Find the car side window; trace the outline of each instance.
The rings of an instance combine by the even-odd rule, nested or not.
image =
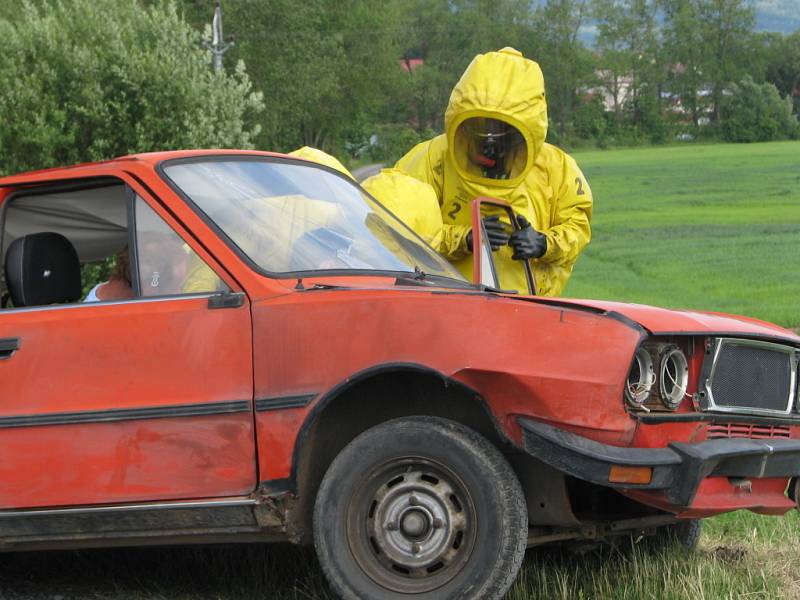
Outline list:
[[[198,293],[229,291],[224,283],[201,258],[198,254],[187,245],[172,229],[138,194],[135,199],[135,227],[137,251],[136,259],[141,296],[146,297]]]

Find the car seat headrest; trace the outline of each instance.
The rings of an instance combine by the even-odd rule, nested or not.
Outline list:
[[[43,232],[24,236],[13,241],[8,248],[5,263],[6,282],[14,307],[36,306],[77,301],[82,296],[80,265],[77,253],[72,243],[63,235],[52,232]]]

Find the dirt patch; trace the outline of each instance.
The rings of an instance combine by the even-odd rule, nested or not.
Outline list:
[[[747,557],[748,551],[744,548],[732,546],[718,546],[712,550],[712,555],[719,561],[727,563],[736,563],[740,562]]]

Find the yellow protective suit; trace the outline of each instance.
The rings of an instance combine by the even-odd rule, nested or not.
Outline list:
[[[437,251],[441,253],[444,247],[442,220],[437,196],[432,187],[396,169],[383,169],[380,173],[365,180],[361,185],[364,189]],[[289,155],[322,164],[337,170],[351,178],[353,177],[340,161],[333,156],[313,147],[305,146],[289,153]]]
[[[557,296],[562,292],[578,256],[591,239],[590,224],[592,209],[592,192],[575,161],[561,150],[545,142],[548,122],[543,76],[538,64],[511,48],[476,56],[453,90],[445,116],[446,133],[416,146],[397,162],[396,168],[433,187],[437,196],[443,221],[440,249],[468,279],[472,277],[472,258],[465,239],[471,227],[471,201],[478,196],[495,197],[509,202],[516,213],[525,216],[534,228],[547,237],[547,250],[543,257],[531,260],[538,295]],[[483,176],[479,168],[469,160],[466,143],[457,133],[464,120],[475,117],[499,119],[515,127],[524,137],[525,147],[513,157],[509,179],[491,179]],[[513,248],[504,247],[493,253],[501,288],[527,292],[527,284],[521,262],[512,260]],[[378,188],[371,191],[379,200],[383,195]]]
[[[354,180],[352,175],[342,163],[335,157],[321,150],[308,146],[304,146],[289,153],[288,155],[293,157],[300,158],[326,166],[336,170]]]
[[[246,254],[256,261],[277,271],[287,271],[292,269],[293,252],[302,252],[303,248],[296,248],[297,242],[310,228],[327,226],[336,219],[335,207],[327,203],[295,196],[278,196],[263,199],[258,203],[254,203],[246,220],[235,225],[229,224],[229,230],[240,232],[241,236],[233,240]],[[192,253],[192,259],[183,289],[184,294],[213,291],[223,285],[217,276],[196,254]],[[293,151],[288,155],[324,165],[339,171],[352,179],[352,175],[337,158],[320,150],[306,146]],[[232,211],[215,217],[221,222],[238,218]]]
[[[383,169],[380,173],[362,182],[362,187],[379,202],[410,228],[436,251],[442,253],[446,246],[443,236],[443,224],[437,195],[432,187],[396,169]]]

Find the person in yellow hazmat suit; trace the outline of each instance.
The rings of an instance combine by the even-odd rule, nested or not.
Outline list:
[[[443,234],[442,219],[436,194],[432,187],[396,169],[382,169],[379,173],[362,182],[362,187],[379,202],[403,222],[434,249],[441,253],[443,249]],[[353,179],[352,175],[337,158],[321,150],[309,146],[305,146],[289,153],[289,156],[301,158],[330,167]]]
[[[395,168],[434,188],[443,221],[439,249],[467,278],[472,276],[471,201],[478,196],[494,197],[508,202],[519,217],[520,231],[512,232],[503,212],[486,216],[483,221],[492,247],[501,289],[528,290],[524,270],[519,261],[530,259],[538,295],[557,296],[562,292],[578,256],[591,238],[592,193],[584,176],[573,159],[563,151],[545,142],[548,120],[543,76],[539,65],[511,47],[475,57],[453,89],[445,115],[445,134],[419,144],[398,161]],[[384,195],[378,184],[370,191],[379,199]]]
[[[362,182],[362,187],[386,208],[402,221],[437,252],[442,253],[445,247],[443,236],[444,230],[437,195],[432,187],[396,169],[385,169]]]
[[[346,167],[334,156],[316,148],[308,146],[304,146],[288,153],[288,156],[303,159],[323,165],[338,171],[355,181],[355,179]]]

